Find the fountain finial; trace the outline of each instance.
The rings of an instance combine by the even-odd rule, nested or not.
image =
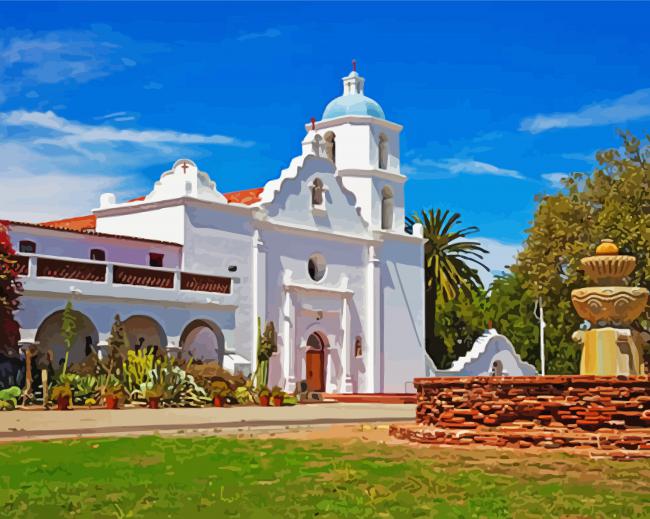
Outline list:
[[[619,249],[612,239],[602,239],[600,243],[596,249],[596,255],[600,256],[603,255],[619,255]]]

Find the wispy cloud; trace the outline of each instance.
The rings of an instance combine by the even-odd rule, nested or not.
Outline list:
[[[601,126],[626,122],[643,118],[650,116],[650,87],[627,94],[615,99],[606,100],[585,106],[574,112],[561,112],[549,114],[539,114],[522,120],[520,130],[535,134],[557,128],[567,128]]]
[[[270,28],[266,30],[261,32],[256,32],[246,33],[241,35],[236,39],[239,41],[245,41],[254,39],[265,38],[273,38],[277,37],[281,35],[281,31],[276,28]]]
[[[163,88],[163,84],[153,81],[151,81],[147,83],[142,87],[146,90],[159,90]]]
[[[107,115],[95,125],[69,120],[51,112],[32,112],[17,110],[8,112],[0,112],[0,156],[2,160],[0,171],[0,217],[31,221],[49,219],[88,211],[96,206],[100,192],[111,191],[123,196],[139,195],[151,188],[149,181],[139,175],[142,168],[163,162],[171,162],[181,156],[199,157],[206,154],[208,145],[247,146],[253,143],[224,135],[207,135],[166,130],[118,129],[109,123],[119,118],[122,111]]]
[[[170,130],[138,130],[117,128],[106,124],[98,125],[89,125],[69,120],[59,116],[52,111],[42,112],[33,112],[22,110],[16,110],[5,113],[0,113],[0,124],[9,127],[19,127],[46,130],[51,132],[50,136],[39,137],[33,140],[37,144],[45,144],[63,147],[76,147],[81,144],[104,143],[129,143],[156,146],[160,143],[187,144],[212,144],[247,147],[253,144],[249,141],[243,141],[233,137],[217,134],[209,135],[179,132]]]
[[[135,66],[141,56],[164,49],[162,45],[154,43],[137,42],[105,25],[93,25],[89,30],[60,30],[43,32],[0,30],[0,75],[3,79],[0,89],[0,103],[5,98],[37,85],[64,83],[84,83]]]
[[[437,160],[416,158],[402,168],[405,172],[413,175],[414,177],[425,178],[429,176],[435,176],[444,173],[455,175],[465,174],[480,175],[489,175],[507,177],[518,179],[526,178],[517,170],[503,168],[489,163],[472,159],[458,158],[449,158]]]
[[[507,267],[515,263],[517,253],[521,248],[521,244],[505,243],[492,238],[482,237],[475,238],[488,252],[483,259],[483,263],[490,269],[487,272],[483,269],[479,269],[479,275],[486,289],[491,284],[495,276],[507,272]]]
[[[562,180],[568,177],[568,173],[556,172],[551,173],[541,174],[542,178],[550,183],[552,187],[559,188],[563,188]]]
[[[94,118],[95,120],[117,122],[126,122],[135,120],[137,118],[137,114],[123,111],[118,111],[120,112],[115,112],[107,114],[102,116],[98,116]]]
[[[597,163],[596,157],[596,153],[600,150],[595,150],[589,153],[573,152],[564,153],[560,156],[565,159],[578,161],[590,163]]]

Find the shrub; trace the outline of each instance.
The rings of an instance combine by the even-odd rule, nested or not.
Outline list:
[[[247,384],[247,379],[240,373],[233,374],[224,368],[216,361],[211,361],[207,362],[191,362],[184,366],[188,374],[192,375],[199,385],[205,388],[210,388],[212,383],[216,381],[222,381],[227,383],[230,388],[234,390]]]
[[[61,374],[58,378],[58,385],[63,386],[67,386],[71,389],[74,401],[73,403],[79,405],[85,405],[86,400],[89,399],[98,400],[100,396],[100,388],[97,377],[93,375],[86,375],[82,376],[72,373],[67,373],[65,374]]]
[[[73,394],[70,385],[66,384],[61,384],[53,387],[51,392],[50,397],[52,401],[56,401],[62,398],[68,398],[72,403]]]
[[[250,388],[246,384],[245,386],[241,386],[235,389],[234,396],[238,404],[243,405],[251,405],[255,403],[254,399],[253,394]]]
[[[17,399],[21,394],[21,390],[18,386],[13,386],[6,389],[0,391],[0,410],[13,410],[17,405]]]

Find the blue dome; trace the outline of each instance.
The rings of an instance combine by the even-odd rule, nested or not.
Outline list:
[[[370,116],[382,119],[385,119],[384,111],[378,103],[372,99],[362,94],[348,94],[336,98],[327,105],[323,113],[322,119],[332,119],[338,117],[350,115]]]

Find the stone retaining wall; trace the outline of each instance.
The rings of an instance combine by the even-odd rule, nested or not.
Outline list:
[[[422,424],[454,429],[470,429],[479,426],[500,426],[507,424],[526,426],[540,425],[546,428],[579,429],[593,431],[601,428],[620,429],[650,426],[650,379],[645,375],[632,377],[564,376],[510,377],[479,377],[421,378],[414,381],[418,395],[416,421]]]
[[[550,448],[564,447],[603,452],[609,456],[626,458],[650,455],[650,381],[647,375],[631,377],[563,376],[529,377],[447,377],[414,379],[417,392],[416,425],[398,424],[391,426],[390,434],[395,437],[428,444],[467,445],[472,444],[524,448],[535,446]]]

